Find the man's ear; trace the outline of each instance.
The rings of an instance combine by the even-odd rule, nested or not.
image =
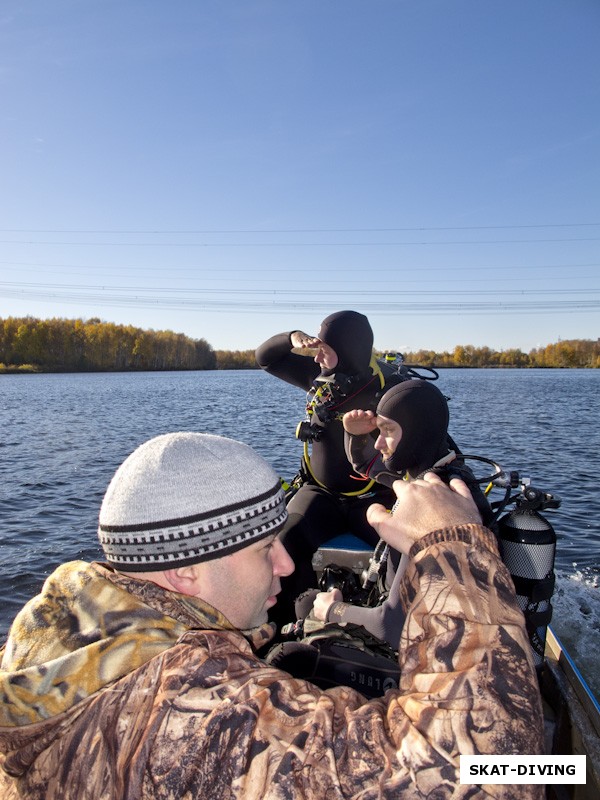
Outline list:
[[[180,594],[191,595],[196,594],[200,571],[197,564],[167,570],[163,573],[167,582],[172,589]]]

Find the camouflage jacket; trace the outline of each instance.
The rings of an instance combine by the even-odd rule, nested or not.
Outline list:
[[[432,533],[416,544],[401,590],[409,609],[400,647],[401,687],[371,701],[345,686],[323,691],[270,666],[256,656],[255,647],[264,640],[265,630],[238,632],[212,606],[115,573],[103,565],[74,562],[58,569],[16,619],[3,652],[0,679],[0,798],[38,800],[181,800],[185,798],[337,800],[343,798],[542,798],[543,786],[460,785],[459,754],[538,754],[543,752],[541,705],[527,637],[508,573],[499,558],[493,536],[482,526],[468,525]]]

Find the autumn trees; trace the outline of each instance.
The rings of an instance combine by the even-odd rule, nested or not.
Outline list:
[[[196,340],[170,331],[143,330],[135,327],[102,322],[98,319],[82,320],[19,318],[0,319],[0,362],[7,367],[14,365],[29,365],[42,371],[200,370],[216,368],[216,358],[212,347],[203,339]]]

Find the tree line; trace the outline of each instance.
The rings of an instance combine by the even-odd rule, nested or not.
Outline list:
[[[485,347],[475,347],[471,345],[458,345],[450,352],[437,352],[425,350],[403,353],[406,363],[440,367],[468,367],[475,368],[498,367],[541,368],[600,368],[600,340],[575,339],[561,341],[533,349],[526,354],[519,349],[510,349],[498,351]]]
[[[195,339],[170,331],[157,331],[103,322],[96,318],[85,320],[18,318],[0,318],[0,372],[121,371],[257,369],[254,350],[215,351],[205,339]],[[402,353],[405,363],[439,368],[456,367],[487,368],[491,367],[596,368],[600,368],[600,340],[575,339],[562,341],[524,353],[520,349],[494,350],[488,347],[475,347],[471,345],[458,345],[451,351],[418,350]]]
[[[440,368],[499,368],[504,367],[535,368],[600,368],[600,340],[585,340],[577,339],[562,341],[524,353],[520,349],[494,350],[488,347],[475,347],[471,345],[458,345],[451,351],[438,352],[430,350],[404,351],[402,355],[406,364]],[[218,369],[250,369],[256,367],[253,349],[244,351],[216,351]],[[376,355],[381,358],[386,354],[382,351],[378,351]]]
[[[145,330],[135,327],[103,322],[96,318],[86,320],[15,318],[0,319],[0,370],[5,371],[107,371],[204,370],[216,368],[216,356],[211,346],[203,339],[196,340],[170,331]]]

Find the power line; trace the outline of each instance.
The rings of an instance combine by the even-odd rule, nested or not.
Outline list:
[[[531,229],[589,227],[599,226],[600,222],[589,222],[585,223],[557,223],[501,225],[465,226],[432,226],[390,227],[324,228],[256,228],[234,229],[60,229],[40,229],[14,228],[0,229],[0,233],[30,233],[84,234],[171,235],[212,234],[254,234],[273,233],[277,234],[300,233],[352,233],[381,232],[407,232],[489,230]]]
[[[0,265],[4,265],[16,267],[57,268],[92,270],[102,270],[109,269],[151,272],[163,272],[167,268],[170,273],[174,271],[183,272],[194,272],[207,269],[207,265],[175,266],[170,262],[167,266],[156,267],[152,266],[105,264],[77,264],[11,261],[0,261]],[[507,270],[517,270],[526,271],[534,269],[569,270],[573,268],[593,268],[600,267],[600,262],[583,263],[553,264],[486,265],[476,264],[469,266],[446,265],[436,266],[418,266],[419,272],[458,270],[473,270],[478,271],[487,270],[503,273]],[[346,266],[326,266],[318,264],[309,264],[301,267],[295,266],[260,267],[260,273],[279,273],[283,270],[288,269],[300,270],[304,273],[309,272],[321,272],[326,269],[329,273],[333,272],[350,273],[364,273],[365,265]],[[389,272],[398,270],[400,265],[377,266],[370,263],[369,273]],[[243,266],[219,266],[219,273],[240,272],[246,273],[248,268]]]
[[[163,294],[159,296],[143,296],[139,289],[135,295],[110,294],[106,292],[88,293],[74,290],[64,291],[18,290],[9,288],[1,291],[3,297],[68,303],[93,303],[94,305],[178,310],[228,311],[239,313],[259,313],[326,310],[332,305],[326,296],[335,294],[339,302],[340,295],[333,292],[320,293],[318,298],[306,297],[297,293],[256,292],[260,297],[249,298],[245,291],[242,298],[227,297],[227,293],[219,292],[209,298],[177,297],[170,299]],[[464,298],[463,292],[457,300],[434,302],[429,299],[425,302],[407,298],[405,292],[401,301],[377,292],[361,293],[361,309],[366,313],[371,312],[383,315],[400,314],[438,315],[459,314],[495,314],[587,313],[600,309],[600,299],[540,299],[535,292],[527,293],[539,299],[524,298],[525,293],[521,291],[522,301],[493,299],[472,301]],[[445,298],[448,293],[439,292]]]
[[[390,247],[423,246],[529,244],[579,242],[591,242],[600,241],[600,237],[580,238],[507,239],[495,240],[453,240],[419,241],[327,242],[171,242],[85,242],[37,240],[39,241],[0,240],[0,244],[12,244],[36,246],[116,247],[193,248],[280,248],[288,247],[301,248],[334,247]]]
[[[141,294],[154,293],[161,295],[170,294],[175,295],[179,294],[234,295],[243,294],[244,298],[254,295],[273,295],[279,297],[298,297],[308,293],[300,287],[287,288],[281,287],[265,289],[257,288],[222,288],[216,289],[187,287],[181,288],[170,286],[163,287],[157,286],[150,287],[134,286],[98,286],[86,284],[37,283],[0,281],[0,287],[6,287],[11,290],[21,286],[24,293],[34,290],[51,290],[68,294],[74,291],[81,291],[104,296],[107,291],[118,292],[133,292]],[[343,289],[338,286],[334,289],[321,289],[318,293],[324,296],[371,297],[388,299],[395,296],[419,296],[440,297],[455,296],[460,297],[486,295],[490,293],[485,289],[413,289],[407,292],[405,288],[387,288],[383,293],[379,287],[372,289]],[[555,289],[536,286],[530,289],[522,288],[503,288],[499,294],[509,296],[578,295],[600,290],[587,287],[580,287],[569,289]]]
[[[578,304],[569,306],[553,304],[533,305],[529,304],[520,306],[504,304],[481,306],[468,306],[464,304],[447,305],[413,304],[402,306],[398,304],[376,305],[367,303],[361,305],[361,310],[369,315],[392,316],[400,314],[404,317],[417,315],[422,318],[429,316],[453,316],[457,314],[466,316],[529,315],[538,315],[551,313],[555,315],[577,314],[594,312],[600,309],[600,303],[589,305]],[[275,314],[301,312],[312,313],[317,312],[326,313],[331,306],[324,303],[300,302],[254,306],[241,303],[189,303],[184,306],[180,303],[172,303],[164,302],[146,303],[130,301],[119,303],[97,300],[93,307],[129,308],[214,313],[233,312],[240,315],[265,314]],[[66,305],[75,304],[80,306],[81,300],[73,299],[67,300],[62,300]],[[51,302],[55,302],[56,298],[48,298]]]

